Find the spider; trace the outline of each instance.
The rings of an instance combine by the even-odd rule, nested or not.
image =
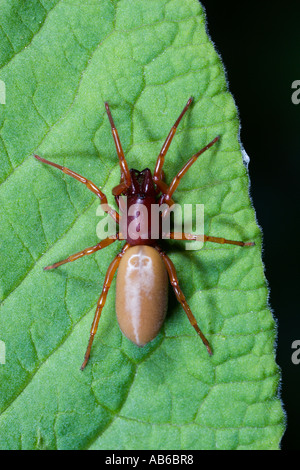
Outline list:
[[[153,175],[148,167],[142,171],[129,169],[108,103],[105,105],[119,161],[121,174],[120,183],[111,190],[121,214],[108,205],[106,195],[91,181],[67,168],[35,155],[33,156],[42,162],[55,167],[84,184],[90,190],[98,196],[103,210],[120,226],[118,232],[104,239],[92,247],[87,248],[43,269],[50,270],[96,252],[112,244],[117,240],[126,239],[125,244],[110,264],[107,270],[101,295],[98,301],[87,348],[81,370],[84,369],[89,359],[92,345],[98,326],[99,320],[114,276],[118,268],[116,287],[116,312],[119,325],[125,336],[138,346],[144,346],[156,337],[165,319],[168,300],[168,277],[176,295],[191,324],[197,332],[210,355],[212,351],[210,344],[200,329],[194,316],[179,285],[175,267],[171,260],[159,245],[158,241],[163,238],[162,221],[174,203],[172,197],[182,178],[202,153],[211,147],[219,140],[219,135],[190,158],[180,171],[176,175],[169,186],[165,183],[163,169],[165,157],[179,124],[192,102],[191,96],[170,131],[158,156]],[[230,244],[242,246],[254,246],[253,242],[236,241],[207,235],[196,235],[187,233],[169,232],[168,239],[199,240],[222,244]],[[158,238],[151,237],[151,207],[156,204],[168,207],[161,215],[158,224]],[[130,215],[130,209],[136,205],[146,210],[146,224],[141,223],[140,210]],[[124,207],[124,195],[127,199],[127,205]],[[127,229],[131,226],[131,232]]]

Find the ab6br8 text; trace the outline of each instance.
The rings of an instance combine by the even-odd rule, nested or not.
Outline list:
[[[116,464],[125,465],[129,465],[133,467],[137,467],[139,463],[145,464],[149,464],[159,465],[163,464],[182,465],[186,464],[189,465],[193,464],[193,455],[185,454],[177,455],[179,454],[152,454],[147,458],[142,458],[138,456],[116,456],[114,453],[113,455],[105,458],[105,464],[110,465],[118,465]]]

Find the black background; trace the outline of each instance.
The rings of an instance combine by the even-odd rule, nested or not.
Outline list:
[[[287,416],[287,428],[281,444],[282,450],[300,450],[300,433],[298,423],[300,419],[299,405],[300,397],[300,365],[294,365],[291,360],[293,340],[300,340],[299,290],[299,262],[300,240],[298,236],[299,199],[300,141],[300,105],[294,105],[290,99],[294,90],[290,87],[294,80],[300,80],[300,2],[292,1],[280,2],[272,1],[245,1],[241,2],[206,0],[201,2],[206,10],[209,34],[224,63],[230,90],[238,106],[241,123],[241,141],[250,159],[249,169],[251,185],[251,196],[256,212],[258,222],[263,231],[264,243],[263,259],[270,288],[270,304],[278,324],[277,355],[277,362],[282,370],[281,397]]]

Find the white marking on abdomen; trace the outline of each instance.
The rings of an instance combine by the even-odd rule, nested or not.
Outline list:
[[[126,269],[125,284],[125,292],[126,292],[131,294],[126,294],[126,310],[130,312],[130,316],[137,345],[140,344],[139,333],[140,320],[143,306],[142,301],[145,295],[149,296],[149,291],[153,291],[154,274],[153,271],[152,259],[143,253],[144,249],[140,247],[140,251],[129,258]]]

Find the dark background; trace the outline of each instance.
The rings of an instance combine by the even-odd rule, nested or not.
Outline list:
[[[264,243],[263,259],[270,288],[270,304],[278,324],[277,355],[277,362],[282,370],[281,396],[287,416],[287,428],[281,444],[282,450],[300,450],[300,433],[299,429],[300,415],[300,365],[294,365],[290,359],[294,350],[290,347],[294,340],[300,339],[299,290],[299,261],[300,241],[298,237],[300,148],[300,105],[294,105],[290,99],[294,90],[291,87],[293,80],[300,80],[300,2],[252,1],[235,2],[230,0],[222,1],[206,0],[201,2],[206,10],[209,34],[224,62],[230,91],[234,97],[239,110],[241,125],[241,141],[250,159],[249,169],[251,185],[251,194],[258,222],[263,231]]]

